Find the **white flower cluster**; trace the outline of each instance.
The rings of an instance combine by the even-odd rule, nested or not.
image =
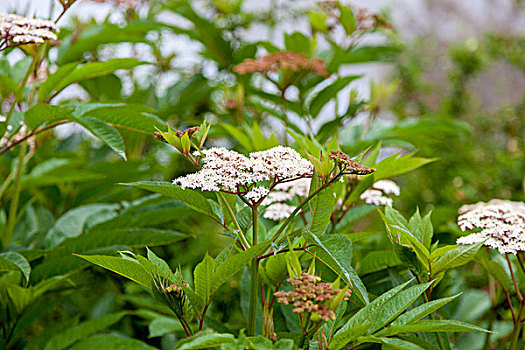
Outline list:
[[[493,249],[498,249],[500,253],[506,254],[507,253],[516,254],[521,251],[525,251],[525,203],[494,199],[486,203],[481,202],[471,205],[464,205],[459,210],[458,224],[463,231],[478,228],[484,229],[481,232],[475,233],[462,237],[457,240],[457,244],[472,244],[481,242],[485,242],[484,245]]]
[[[311,178],[301,178],[296,180],[279,184],[275,186],[272,192],[263,200],[262,205],[268,205],[263,217],[276,221],[288,217],[296,208],[283,202],[291,200],[296,196],[302,197],[304,198],[308,196],[311,182]]]
[[[254,187],[259,181],[275,181],[290,180],[302,177],[312,176],[313,167],[309,161],[302,158],[294,149],[278,146],[268,150],[252,153],[247,157],[234,151],[223,148],[212,148],[201,151],[204,155],[201,161],[203,165],[200,171],[173,180],[173,183],[183,188],[199,188],[205,191],[223,191],[246,195],[247,198],[255,202],[268,195],[269,189],[262,187]],[[200,155],[197,151],[194,155],[198,157]]]
[[[398,185],[393,181],[389,180],[381,180],[376,182],[372,186],[372,188],[365,191],[361,194],[360,199],[365,201],[365,203],[374,205],[385,206],[392,206],[393,200],[384,194],[393,194],[397,196],[400,194],[400,189]]]
[[[46,40],[56,40],[58,36],[53,32],[58,32],[60,28],[53,22],[47,20],[28,18],[17,15],[11,14],[0,13],[0,41],[7,44],[11,42],[15,44],[42,43]]]

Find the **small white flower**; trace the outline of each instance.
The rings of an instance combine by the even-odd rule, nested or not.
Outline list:
[[[59,31],[58,27],[54,22],[46,20],[27,18],[18,15],[10,14],[0,13],[0,49],[4,49],[10,45],[10,43],[19,44],[38,43],[42,43],[47,40],[57,40],[57,35],[54,33]]]
[[[267,188],[260,186],[254,188],[245,195],[246,198],[251,200],[252,202],[256,202],[260,200],[262,198],[268,195],[269,191]]]
[[[483,228],[481,232],[474,233],[467,236],[461,237],[457,240],[457,244],[471,244],[485,241],[484,245],[493,249],[497,249],[503,254],[508,253],[515,254],[521,251],[525,251],[525,203],[521,202],[515,202],[495,199],[485,203],[481,202],[471,205],[464,205],[459,210],[458,224],[463,231],[478,228]]]
[[[203,165],[199,171],[173,180],[173,183],[179,185],[183,188],[199,188],[204,191],[222,191],[245,195],[252,201],[257,201],[269,194],[269,189],[259,186],[249,190],[253,186],[262,181],[278,182],[287,180],[291,181],[301,177],[312,176],[313,167],[309,161],[302,158],[294,149],[279,146],[265,151],[252,153],[247,157],[239,153],[223,148],[212,148],[201,151],[204,156],[201,161]],[[202,156],[197,151],[194,156]]]
[[[269,219],[277,221],[288,217],[295,209],[295,207],[284,203],[276,203],[269,205],[263,215],[263,217]]]
[[[394,182],[390,180],[381,180],[376,182],[372,186],[372,188],[365,191],[360,195],[360,199],[365,201],[365,203],[373,205],[386,206],[392,207],[393,199],[383,195],[386,194],[393,194],[397,196],[401,193],[398,185]]]

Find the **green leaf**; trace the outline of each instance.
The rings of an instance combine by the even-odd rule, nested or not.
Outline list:
[[[332,83],[324,88],[315,95],[312,99],[310,103],[309,108],[310,113],[314,118],[317,117],[325,105],[331,100],[335,98],[339,92],[347,86],[354,80],[355,80],[361,77],[357,75],[350,75],[352,76],[339,77]]]
[[[435,277],[439,273],[455,267],[461,266],[469,262],[476,254],[484,242],[480,242],[476,244],[466,245],[459,245],[454,249],[447,252],[442,256],[438,259],[434,266],[432,266],[432,273]]]
[[[360,300],[367,304],[369,303],[368,295],[365,287],[358,274],[349,264],[345,264],[338,261],[333,253],[325,247],[323,242],[315,234],[308,234],[309,242],[307,243],[312,243],[310,240],[318,246],[311,249],[311,252],[315,254],[315,257],[322,262],[333,271],[346,283],[352,286],[353,293],[355,293]]]
[[[118,322],[122,317],[126,315],[126,312],[119,312],[121,313],[112,314],[95,319],[87,321],[67,329],[53,337],[46,343],[45,350],[57,350],[66,349],[78,341],[94,333],[104,329]]]
[[[395,350],[393,349],[400,350],[424,350],[426,349],[418,345],[408,341],[396,338],[381,338],[381,341],[383,345],[382,348],[384,350]]]
[[[98,350],[102,349],[123,350],[156,350],[156,348],[148,345],[136,339],[124,338],[120,336],[109,334],[98,334],[100,335],[95,335],[80,341],[69,349],[72,350]]]
[[[302,53],[309,54],[311,50],[310,45],[310,40],[307,36],[300,32],[294,32],[290,34],[285,33],[284,36],[285,50],[292,51]]]
[[[46,80],[41,84],[38,90],[38,102],[44,102],[49,100],[51,96],[50,95],[57,85],[69,75],[79,64],[79,62],[73,62],[60,67],[52,74],[48,76]]]
[[[461,293],[454,296],[443,298],[431,301],[418,306],[408,311],[402,315],[392,322],[392,325],[399,325],[410,324],[415,322],[435,311],[457,298]]]
[[[427,283],[413,286],[405,290],[401,291],[394,296],[382,305],[382,307],[369,317],[372,319],[373,323],[369,332],[374,332],[390,323],[395,319],[413,303],[417,300],[425,290],[427,290],[434,281],[432,281]]]
[[[27,282],[29,279],[31,268],[29,262],[21,254],[14,252],[5,252],[0,254],[0,271],[21,271]]]
[[[214,213],[211,206],[205,197],[195,190],[187,189],[182,189],[180,186],[174,185],[168,182],[163,182],[141,181],[142,182],[128,183],[124,183],[123,185],[135,187],[158,193],[177,200],[185,204],[189,207],[212,218],[220,223],[220,219]]]
[[[403,333],[413,333],[436,332],[483,332],[488,333],[488,331],[480,327],[473,325],[454,320],[421,320],[414,323],[406,325],[393,325],[377,333],[378,336],[390,336]]]
[[[148,325],[149,335],[150,338],[155,337],[160,337],[178,331],[183,331],[183,327],[181,326],[180,322],[173,318],[165,317],[157,317]]]
[[[340,222],[336,226],[336,230],[343,229],[348,225],[353,222],[357,220],[362,218],[373,211],[377,208],[375,205],[361,205],[348,210],[347,212]]]
[[[210,303],[213,292],[212,289],[214,278],[215,260],[207,254],[206,254],[204,258],[196,267],[194,271],[194,277],[195,291],[198,296],[204,300],[206,305]]]
[[[79,236],[83,231],[86,224],[93,224],[98,222],[97,217],[103,218],[103,221],[107,220],[109,216],[113,216],[118,205],[112,204],[90,204],[71,209],[59,218],[45,236],[45,244],[46,248],[53,248],[67,238]]]
[[[92,103],[77,106],[77,111],[81,118],[92,117],[114,126],[150,135],[155,131],[155,127],[161,129],[165,129],[165,122],[156,116],[157,111],[143,105],[115,103],[114,104],[104,103]]]
[[[412,280],[408,281],[395,287],[383,294],[378,297],[360,310],[350,318],[336,334],[336,335],[350,329],[355,326],[360,324],[364,324],[374,314],[383,307],[385,303],[391,299],[406,287]]]
[[[205,334],[203,335],[196,335],[191,338],[189,338],[178,343],[177,347],[175,349],[181,350],[200,349],[217,348],[224,344],[235,344],[235,337],[231,334]]]
[[[90,131],[94,135],[118,154],[125,160],[127,160],[125,152],[125,148],[123,140],[121,136],[117,130],[113,127],[104,123],[104,122],[98,119],[90,117],[79,117],[77,118],[71,119],[80,124]]]
[[[374,173],[374,177],[375,181],[406,173],[413,170],[435,161],[438,159],[434,158],[413,157],[413,152],[402,156],[395,154],[382,160],[373,167],[377,170]]]
[[[318,236],[322,235],[328,226],[330,222],[330,218],[334,207],[335,202],[335,198],[332,187],[321,190],[309,203],[311,216],[312,218],[310,224],[309,231]]]
[[[109,74],[121,69],[130,69],[140,65],[149,64],[151,63],[134,58],[116,58],[101,62],[90,62],[77,67],[66,75],[58,82],[56,82],[55,86],[51,89],[50,94],[59,92],[69,85],[89,79]],[[45,88],[49,90],[49,86]]]
[[[380,251],[373,251],[369,253],[360,261],[360,265],[358,271],[360,275],[364,275],[386,269],[400,264],[401,262],[396,255],[389,250],[382,250]]]
[[[118,257],[98,255],[75,255],[91,263],[97,265],[121,275],[151,290],[151,278],[149,274],[138,262],[131,260]]]
[[[352,35],[355,31],[357,27],[356,26],[356,19],[351,7],[350,6],[346,6],[340,3],[339,4],[340,16],[340,20],[347,35]]]
[[[214,294],[224,283],[228,281],[239,272],[255,257],[264,253],[271,244],[271,240],[259,244],[237,254],[229,256],[225,261],[216,268],[211,288],[211,294]]]
[[[331,350],[339,350],[345,347],[345,345],[353,341],[357,338],[365,334],[371,326],[371,323],[365,323],[363,324],[357,325],[346,330],[342,332],[338,332],[335,337],[331,340],[328,349]]]
[[[162,259],[160,258],[156,255],[148,248],[147,249],[147,257],[150,262],[156,267],[156,273],[164,278],[168,280],[172,283],[175,283],[177,280],[168,264]]]
[[[511,283],[510,278],[506,270],[500,264],[495,261],[489,260],[483,255],[481,262],[483,266],[487,271],[501,286],[507,292],[511,290]]]
[[[71,116],[74,109],[40,103],[38,103],[27,110],[24,114],[24,120],[30,130],[33,130],[37,127],[43,123],[50,121],[55,121],[59,120],[66,119]]]

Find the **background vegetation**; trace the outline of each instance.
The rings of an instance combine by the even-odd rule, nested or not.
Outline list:
[[[520,290],[525,290],[525,275],[513,257],[515,277],[502,255],[479,246],[454,246],[461,233],[455,222],[460,205],[497,198],[524,201],[525,90],[519,82],[511,99],[491,103],[492,94],[479,90],[479,85],[505,85],[498,74],[487,83],[486,74],[505,68],[523,79],[525,72],[525,39],[495,32],[442,47],[428,40],[403,38],[386,13],[372,13],[346,3],[324,1],[299,8],[289,4],[276,4],[268,10],[248,10],[242,0],[201,2],[186,0],[144,1],[114,1],[113,14],[102,21],[73,18],[62,24],[57,42],[13,48],[0,52],[0,114],[9,120],[0,125],[4,143],[0,145],[0,301],[0,349],[175,348],[288,348],[300,346],[301,328],[293,312],[275,303],[270,330],[266,310],[258,309],[255,335],[292,339],[294,343],[272,343],[256,337],[244,338],[249,309],[250,272],[240,265],[213,296],[201,317],[189,317],[190,328],[205,328],[203,344],[187,341],[185,330],[169,307],[150,294],[141,281],[113,265],[109,272],[75,255],[116,257],[147,256],[158,268],[158,255],[193,288],[198,282],[194,270],[207,254],[221,263],[234,254],[233,220],[213,193],[196,193],[220,207],[210,214],[190,200],[147,185],[141,181],[172,181],[175,177],[197,171],[176,149],[154,138],[154,132],[209,126],[205,147],[224,146],[245,154],[284,144],[322,160],[329,150],[340,149],[378,172],[356,184],[348,180],[333,192],[352,208],[337,222],[340,207],[333,198],[316,242],[325,249],[276,261],[273,269],[261,263],[261,282],[270,294],[278,276],[283,281],[291,267],[307,270],[312,263],[324,281],[350,283],[353,297],[337,308],[337,319],[326,324],[310,341],[311,348],[378,348],[505,349],[525,343],[507,302],[523,306]],[[248,75],[237,68],[242,62],[278,52],[294,52],[307,59],[322,58],[327,71],[321,74],[306,68]],[[439,334],[435,324],[408,332],[383,331],[398,317],[432,300],[443,303],[421,315],[429,322],[451,320]],[[363,203],[358,196],[376,180],[393,178],[402,190],[391,209]],[[363,306],[396,293],[404,293],[390,315],[379,315]],[[260,218],[260,241],[266,242],[277,229],[276,221]],[[391,67],[391,76],[381,81],[367,81],[369,70],[380,65]],[[172,41],[194,50],[188,62],[166,49]],[[243,229],[248,230],[250,219],[235,198],[231,202]],[[370,329],[351,328],[359,323],[358,309],[375,323]],[[288,250],[311,241],[290,234],[293,239],[279,248]],[[78,4],[61,0],[54,5],[61,10]],[[310,206],[306,221],[318,222]],[[421,244],[410,241],[409,231],[416,234]],[[107,261],[90,259],[93,263],[108,268]],[[450,263],[450,251],[461,260]],[[296,23],[307,24],[296,32]],[[141,182],[134,187],[121,184]]]

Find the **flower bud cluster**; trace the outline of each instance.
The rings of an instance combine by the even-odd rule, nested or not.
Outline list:
[[[295,72],[306,71],[312,72],[321,76],[328,77],[329,73],[323,60],[319,58],[308,59],[305,53],[290,52],[277,52],[266,55],[256,60],[254,59],[247,59],[235,66],[234,71],[240,74],[261,73],[277,72],[283,69],[287,69]]]
[[[329,159],[333,160],[337,164],[344,169],[344,174],[363,175],[367,175],[373,173],[376,169],[366,167],[359,164],[353,160],[345,153],[339,150],[330,151]]]
[[[292,277],[287,280],[292,284],[294,291],[284,292],[286,291],[279,291],[274,293],[279,303],[290,304],[295,307],[292,311],[299,314],[307,313],[311,314],[312,320],[318,320],[327,321],[335,319],[334,309],[329,302],[342,290],[332,288],[332,283],[322,283],[320,277],[303,272],[299,277]],[[348,299],[352,291],[348,290],[344,299]]]
[[[0,49],[4,49],[9,46],[33,43],[42,43],[47,40],[56,40],[58,36],[53,32],[58,32],[59,28],[54,22],[46,20],[27,18],[18,15],[10,14],[0,13]]]
[[[494,249],[498,249],[500,253],[507,254],[505,253],[515,254],[525,251],[525,203],[494,199],[486,203],[481,202],[471,205],[464,205],[459,210],[458,224],[463,231],[481,228],[482,231],[462,237],[457,240],[457,244],[471,244],[484,242],[483,245]]]
[[[365,203],[373,205],[384,206],[388,206],[392,207],[393,200],[384,194],[393,194],[397,196],[400,194],[400,189],[398,185],[393,181],[389,180],[380,180],[373,184],[371,188],[365,191],[361,194],[360,199],[365,201]]]

